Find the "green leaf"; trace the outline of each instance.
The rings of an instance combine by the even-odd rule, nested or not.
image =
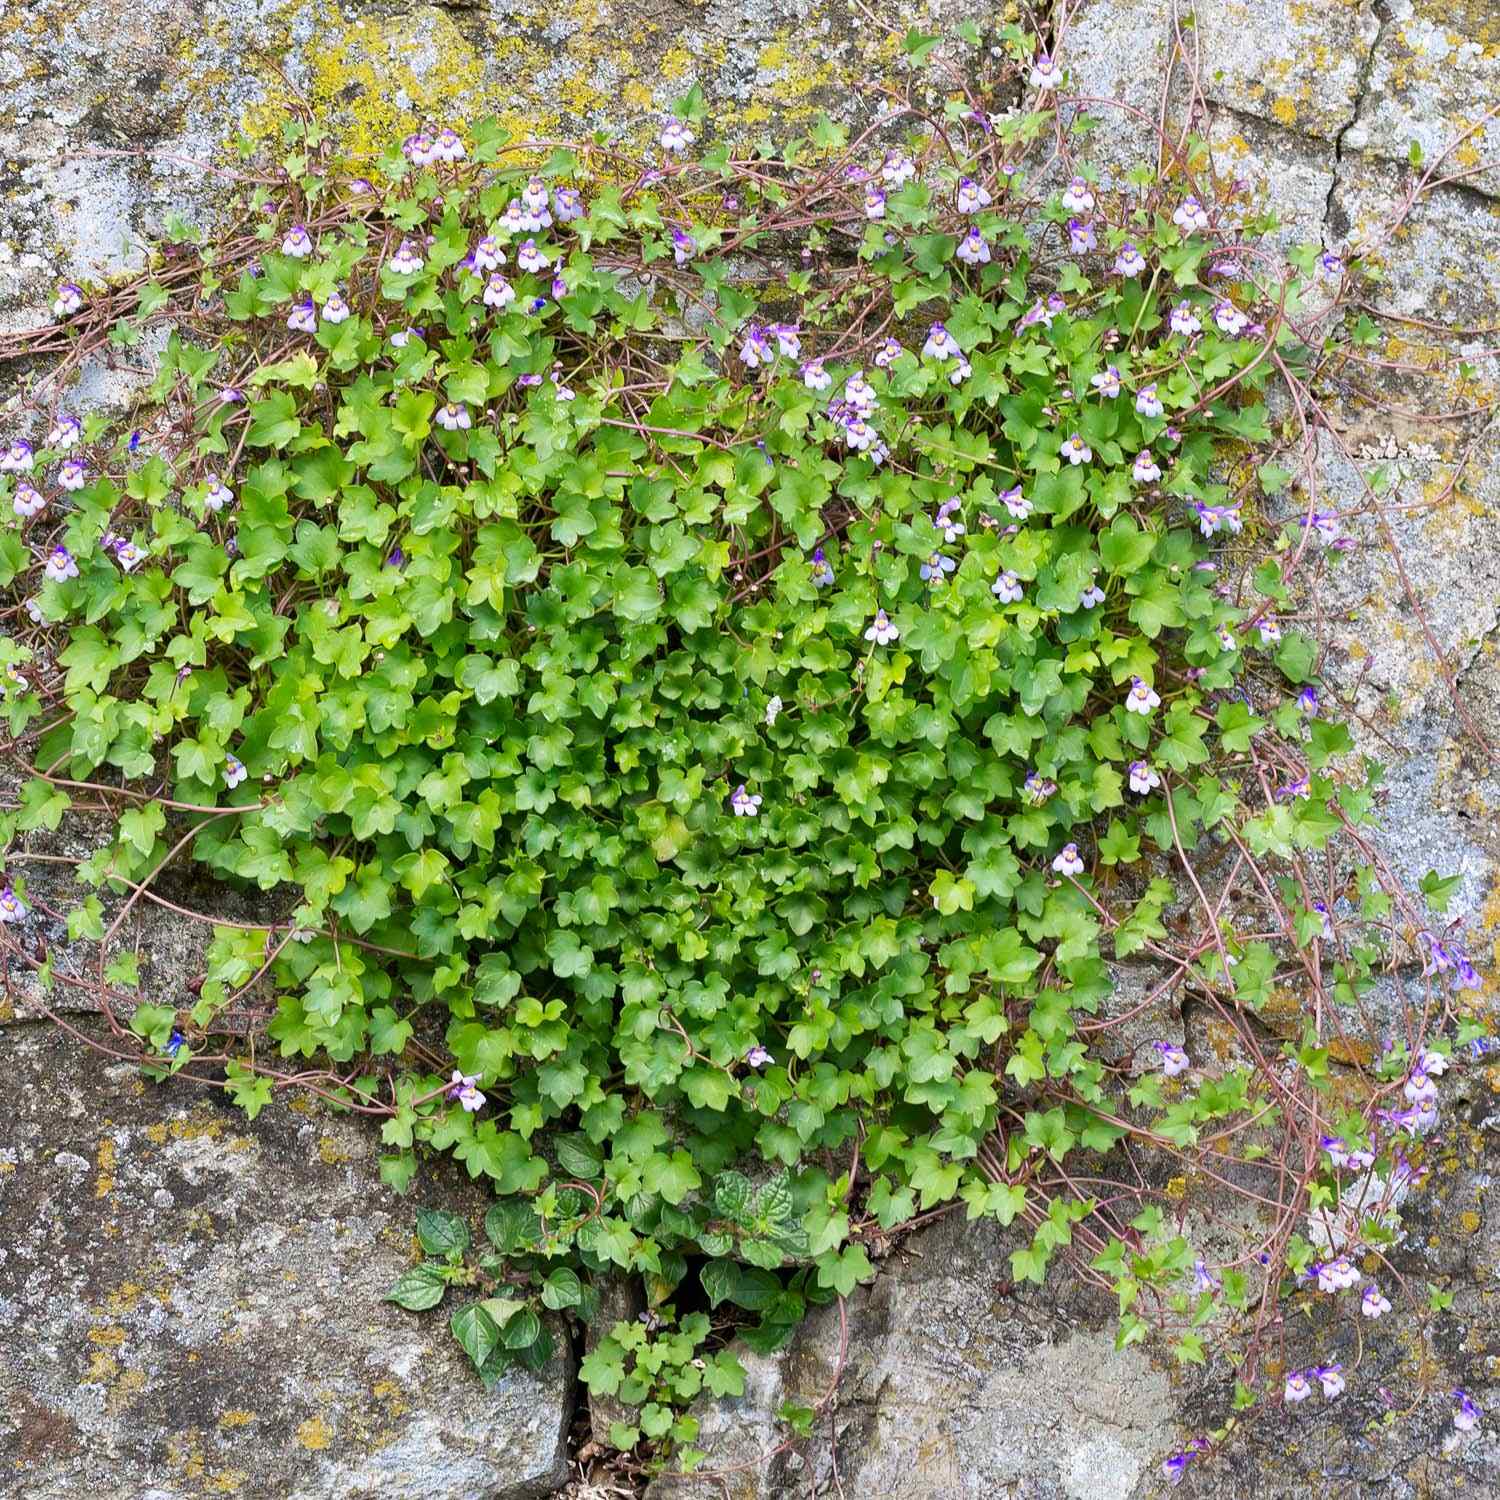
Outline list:
[[[385,1298],[410,1311],[422,1311],[434,1307],[441,1301],[446,1289],[446,1283],[439,1268],[429,1263],[423,1263],[402,1274],[387,1293]]]
[[[422,1209],[416,1215],[416,1233],[423,1250],[429,1255],[440,1256],[459,1254],[468,1249],[471,1237],[467,1224],[459,1215],[444,1210]]]

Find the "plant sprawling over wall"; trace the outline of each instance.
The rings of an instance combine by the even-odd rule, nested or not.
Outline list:
[[[1213,1309],[1244,1310],[1314,1250],[1279,1219],[1267,1256],[1205,1269],[1147,1191],[1122,1213],[1104,1153],[1127,1135],[1185,1162],[1253,1164],[1280,1128],[1337,1130],[1392,1162],[1365,1113],[1328,1095],[1327,1036],[1382,962],[1390,901],[1373,878],[1335,890],[1307,879],[1301,856],[1369,818],[1369,788],[1329,768],[1350,739],[1305,693],[1317,650],[1287,623],[1280,569],[1249,554],[1241,522],[1292,476],[1241,456],[1269,439],[1262,384],[1310,355],[1287,320],[1300,296],[1191,179],[1104,191],[1088,168],[1015,170],[1053,130],[1045,108],[986,121],[960,100],[938,122],[899,117],[852,143],[830,122],[782,152],[706,148],[695,95],[640,164],[597,142],[537,151],[486,125],[407,141],[368,183],[332,173],[318,131],[288,125],[292,157],[249,198],[249,229],[176,251],[102,322],[64,288],[64,331],[130,342],[153,317],[177,326],[133,434],[62,416],[4,475],[0,578],[18,589],[6,662],[10,724],[37,768],[8,831],[54,827],[81,784],[112,797],[118,830],[79,875],[134,899],[174,859],[267,894],[278,920],[218,927],[196,1006],[139,1005],[130,1026],[167,1069],[212,1067],[252,1113],[290,1076],[381,1119],[388,1181],[408,1185],[421,1147],[451,1152],[499,1195],[487,1225],[495,1254],[465,1271],[466,1227],[426,1215],[428,1261],[396,1289],[404,1306],[433,1306],[454,1278],[504,1290],[455,1314],[454,1329],[486,1375],[548,1350],[537,1307],[588,1307],[593,1273],[640,1272],[664,1321],[686,1280],[757,1317],[748,1337],[774,1348],[805,1310],[870,1276],[872,1243],[945,1204],[1030,1229],[1012,1272],[1035,1280],[1067,1245],[1119,1289],[1125,1340],[1162,1321],[1191,1360]],[[1113,963],[1141,960],[1234,1023],[1296,977],[1319,1001],[1287,1048],[1199,1058],[1166,1041],[1109,1050]],[[733,1356],[692,1365],[710,1321],[695,1313],[669,1336],[620,1324],[585,1373],[643,1405],[646,1436],[692,1436],[670,1411],[699,1387],[735,1388]],[[276,1012],[258,1046],[213,1044],[227,1013],[270,988]],[[1296,1209],[1338,1200],[1338,1170],[1254,1179]],[[1216,871],[1170,926],[1176,878],[1207,858]],[[1338,529],[1315,513],[1286,534],[1299,553]],[[105,932],[94,896],[70,917],[74,937]],[[105,998],[131,994],[128,956],[100,976]],[[24,856],[11,866],[11,907],[25,912]]]

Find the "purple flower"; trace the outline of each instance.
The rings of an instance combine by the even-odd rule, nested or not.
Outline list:
[[[445,1092],[445,1097],[451,1100],[456,1099],[467,1113],[477,1112],[486,1102],[485,1096],[477,1087],[479,1075],[468,1075],[456,1068],[451,1074],[450,1083]]]
[[[473,424],[466,404],[462,402],[449,402],[437,411],[434,419],[438,425],[449,431],[468,430]]]
[[[1073,214],[1090,211],[1095,207],[1095,196],[1086,178],[1082,176],[1073,176],[1061,196],[1062,208]]]
[[[818,547],[814,551],[812,557],[813,564],[812,581],[816,587],[824,587],[832,585],[835,580],[835,576],[822,548]]]
[[[751,1068],[759,1069],[774,1062],[774,1058],[766,1048],[757,1043],[749,1048],[745,1055],[745,1061]]]
[[[883,609],[878,609],[873,624],[864,633],[864,639],[880,645],[888,645],[900,636],[897,627],[891,622]]]
[[[1366,1318],[1377,1319],[1391,1310],[1391,1304],[1381,1292],[1377,1284],[1371,1283],[1364,1290],[1361,1301],[1361,1312]]]
[[[1201,332],[1201,322],[1191,304],[1185,300],[1179,302],[1173,307],[1169,320],[1170,332],[1186,338]]]
[[[1238,338],[1248,327],[1251,320],[1230,302],[1226,300],[1222,300],[1215,304],[1213,316],[1216,325],[1226,336]]]
[[[1090,384],[1103,397],[1112,399],[1120,395],[1121,381],[1119,368],[1111,364],[1105,370],[1090,377]]]
[[[536,272],[552,265],[550,259],[536,245],[533,239],[529,238],[522,243],[517,252],[517,264],[523,271]]]
[[[959,356],[961,352],[957,344],[941,322],[934,322],[931,326],[922,350],[923,356],[941,360],[945,360]]]
[[[922,581],[940,584],[945,582],[947,576],[955,571],[956,567],[954,560],[940,553],[935,552],[919,567],[919,575]]]
[[[425,263],[423,258],[410,240],[403,240],[397,250],[388,263],[390,269],[398,275],[413,275],[422,270]]]
[[[1031,69],[1030,78],[1032,86],[1044,92],[1056,89],[1062,81],[1063,70],[1049,55],[1042,53],[1037,56]]]
[[[336,289],[330,295],[325,302],[321,312],[322,320],[335,326],[351,317],[351,310],[346,301]]]
[[[982,185],[967,177],[961,177],[956,196],[956,207],[960,214],[971,215],[992,203],[992,196]]]
[[[48,432],[46,439],[47,446],[65,451],[73,447],[80,441],[82,434],[82,425],[77,418],[67,414],[61,414]]]
[[[1088,253],[1097,249],[1097,236],[1091,225],[1071,218],[1068,225],[1070,249],[1074,254]]]
[[[33,449],[31,444],[24,440],[14,440],[0,458],[0,472],[12,472],[21,473],[30,472],[34,467]]]
[[[385,560],[385,567],[399,569],[403,567],[406,561],[406,557],[400,546],[396,545],[390,552]]]
[[[763,800],[760,794],[748,794],[745,784],[739,784],[731,796],[730,803],[734,817],[757,817]]]
[[[1132,242],[1125,242],[1121,247],[1113,266],[1116,274],[1130,278],[1138,277],[1146,268],[1146,262]]]
[[[1163,1041],[1157,1041],[1153,1045],[1159,1055],[1161,1068],[1164,1075],[1170,1077],[1179,1075],[1190,1067],[1190,1059],[1182,1048],[1174,1044]]]
[[[1292,1371],[1286,1378],[1284,1393],[1286,1401],[1293,1403],[1300,1402],[1312,1394],[1312,1388],[1305,1371]]]
[[[1147,761],[1137,760],[1129,764],[1129,785],[1132,791],[1142,794],[1147,794],[1161,784],[1161,777]]]
[[[1161,478],[1162,472],[1148,449],[1140,452],[1134,461],[1133,468],[1133,476],[1137,483],[1151,483]]]
[[[1095,584],[1091,584],[1089,588],[1085,589],[1080,598],[1080,606],[1085,609],[1093,607],[1104,602],[1106,596],[1103,590]]]
[[[693,236],[674,226],[671,233],[675,263],[680,266],[687,263],[697,252],[697,245]]]
[[[466,157],[466,150],[463,142],[455,130],[446,126],[433,141],[432,150],[433,157],[437,160],[449,163],[454,163]]]
[[[47,502],[44,496],[27,482],[21,481],[17,486],[12,502],[15,514],[23,519],[29,519],[40,513],[45,507]]]
[[[977,227],[972,227],[958,245],[956,253],[959,259],[969,265],[978,265],[988,263],[991,258],[990,248]]]
[[[1024,590],[1015,573],[1010,571],[1002,571],[991,587],[991,591],[1001,603],[1020,603],[1024,596]]]
[[[1315,716],[1319,708],[1319,696],[1314,686],[1308,685],[1303,688],[1297,697],[1298,704],[1302,711],[1310,716]]]
[[[1163,406],[1157,395],[1157,385],[1153,382],[1141,387],[1136,396],[1135,409],[1140,415],[1159,419],[1163,414]]]
[[[314,248],[313,243],[306,230],[301,224],[292,226],[282,243],[281,250],[284,255],[294,258],[305,258],[311,254]]]
[[[1067,876],[1077,876],[1083,872],[1084,865],[1075,842],[1068,842],[1053,859],[1051,867],[1055,872]]]
[[[754,369],[770,364],[774,359],[774,352],[766,331],[761,325],[751,324],[747,329],[740,350],[741,361],[749,368]]]
[[[1190,196],[1173,212],[1173,223],[1180,229],[1189,232],[1207,230],[1209,223],[1207,213],[1195,197]]]
[[[515,301],[516,293],[514,289],[504,276],[496,272],[488,278],[482,300],[485,306],[502,309]]]
[[[1325,251],[1319,256],[1318,263],[1320,271],[1324,274],[1330,276],[1340,275],[1344,268],[1343,259],[1336,253],[1332,251]]]
[[[673,153],[679,153],[685,150],[695,142],[696,135],[685,121],[673,118],[668,120],[664,126],[659,137],[659,143],[663,150]]]
[[[1161,700],[1159,694],[1140,677],[1135,677],[1125,703],[1126,711],[1144,716],[1160,705]]]
[[[873,222],[884,218],[886,211],[886,195],[879,187],[872,183],[865,188],[863,203],[863,211],[867,219]]]
[[[1324,1396],[1329,1399],[1334,1399],[1344,1392],[1346,1384],[1340,1363],[1318,1366],[1314,1372],[1321,1384]]]
[[[1058,455],[1075,466],[1091,461],[1093,455],[1092,450],[1078,433],[1074,433],[1062,443]]]
[[[1452,1394],[1458,1406],[1453,1418],[1455,1428],[1461,1432],[1468,1432],[1478,1428],[1482,1419],[1482,1410],[1474,1400],[1460,1388],[1454,1390]]]
[[[1022,495],[1022,484],[1018,483],[1012,487],[1001,492],[998,498],[1003,502],[1009,514],[1017,520],[1026,520],[1032,512],[1032,502]]]
[[[569,223],[583,216],[585,210],[581,196],[577,190],[568,187],[554,189],[552,197],[552,208],[558,223]]]
[[[292,310],[286,321],[286,326],[292,331],[315,333],[317,326],[317,316],[314,302],[310,296],[304,296],[293,304]]]
[[[6,881],[0,888],[0,923],[13,923],[21,921],[27,914],[29,909],[15,893],[10,883]]]
[[[60,318],[70,316],[80,310],[84,300],[82,290],[75,283],[65,282],[59,286],[57,295],[52,305],[53,315]]]
[[[76,561],[66,547],[60,544],[50,551],[44,570],[45,577],[52,581],[60,582],[80,576]]]
[[[879,368],[888,368],[900,356],[903,351],[902,345],[895,338],[887,338],[877,350],[873,357],[874,364]]]

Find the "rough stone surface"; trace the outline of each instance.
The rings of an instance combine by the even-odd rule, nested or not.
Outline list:
[[[437,1314],[413,1316],[379,1299],[417,1256],[410,1203],[379,1186],[377,1133],[309,1103],[272,1102],[252,1125],[215,1095],[175,1082],[155,1086],[43,1024],[0,1026],[0,1067],[27,1086],[9,1091],[0,1163],[0,1326],[7,1355],[0,1363],[0,1492],[17,1500],[59,1500],[87,1492],[104,1500],[192,1500],[221,1494],[255,1500],[532,1500],[563,1482],[572,1398],[571,1362],[561,1351],[541,1374],[510,1373],[486,1394]],[[479,1193],[429,1174],[422,1197],[477,1218],[483,1208]]]
[[[745,1397],[702,1403],[706,1477],[664,1478],[648,1489],[648,1500],[710,1500],[724,1483],[733,1500],[834,1492],[834,1478],[860,1500],[986,1500],[1022,1495],[1031,1500],[1125,1500],[1171,1440],[1171,1381],[1137,1349],[1114,1354],[1111,1336],[1083,1313],[1042,1296],[1016,1298],[1004,1277],[1005,1255],[1021,1241],[955,1214],[913,1238],[887,1260],[876,1283],[850,1297],[847,1310],[847,1357],[834,1404],[810,1441],[766,1458],[781,1440],[769,1418],[783,1399],[815,1406],[833,1386],[842,1338],[838,1307],[820,1309],[780,1357],[743,1356],[750,1373]]]

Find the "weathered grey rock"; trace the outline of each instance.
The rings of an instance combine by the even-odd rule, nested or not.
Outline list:
[[[376,1131],[303,1100],[269,1104],[252,1125],[214,1094],[178,1082],[155,1086],[45,1025],[0,1026],[0,1056],[9,1085],[0,1166],[0,1319],[6,1353],[0,1367],[0,1486],[13,1500],[60,1500],[86,1492],[108,1500],[192,1500],[216,1494],[251,1500],[526,1500],[549,1493],[564,1480],[573,1377],[565,1343],[541,1374],[511,1373],[487,1394],[447,1330],[445,1313],[408,1314],[379,1299],[417,1254],[411,1228],[417,1202],[447,1205],[478,1220],[483,1196],[445,1171],[420,1180],[414,1200],[400,1200],[378,1183]]]
[[[816,1406],[834,1386],[843,1338],[838,1307],[820,1309],[782,1354],[766,1359],[742,1354],[749,1373],[745,1397],[700,1403],[700,1446],[708,1451],[704,1476],[662,1478],[649,1487],[648,1500],[708,1500],[727,1491],[732,1500],[773,1500],[809,1492],[835,1492],[835,1474],[845,1493],[866,1500],[992,1500],[1003,1495],[1051,1500],[1125,1500],[1173,1442],[1171,1382],[1138,1348],[1115,1354],[1111,1336],[1071,1307],[1040,1297],[1013,1299],[1006,1276],[1006,1253],[1017,1244],[990,1224],[969,1224],[957,1213],[909,1239],[883,1264],[877,1281],[849,1298],[847,1313],[847,1359],[831,1405],[808,1442],[772,1452],[785,1439],[772,1418],[782,1400]]]

